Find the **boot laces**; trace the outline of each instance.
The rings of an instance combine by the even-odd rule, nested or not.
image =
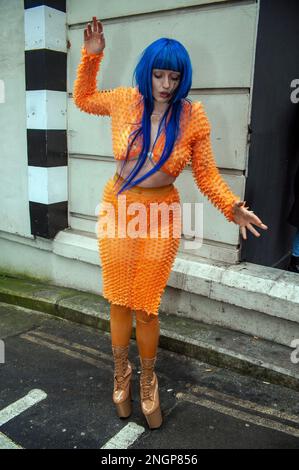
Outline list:
[[[152,388],[153,373],[153,369],[151,368],[143,368],[141,375],[141,383],[143,398],[145,399],[152,400],[151,392]]]
[[[115,367],[114,376],[117,384],[117,388],[122,388],[122,386],[125,380],[125,374],[127,370],[128,364],[128,360],[126,356],[126,354],[115,354],[114,357]]]

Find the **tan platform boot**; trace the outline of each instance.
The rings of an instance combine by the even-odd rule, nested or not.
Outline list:
[[[115,369],[114,370],[114,382],[113,401],[116,407],[117,412],[119,417],[125,418],[129,417],[132,412],[132,407],[131,403],[132,399],[132,387],[131,383],[132,371],[132,366],[128,358],[128,354],[129,346],[125,347],[121,346],[114,346],[113,344],[112,348],[114,360]]]
[[[143,358],[139,355],[141,366],[140,389],[141,408],[144,415],[147,421],[149,428],[153,429],[161,427],[162,421],[162,416],[160,406],[159,394],[158,385],[158,380],[156,375],[154,371],[154,367],[156,360],[156,356],[150,359],[146,358]]]

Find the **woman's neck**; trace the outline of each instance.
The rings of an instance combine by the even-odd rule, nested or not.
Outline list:
[[[160,103],[154,102],[154,106],[152,114],[159,115],[161,115],[162,116],[168,107],[168,104]]]

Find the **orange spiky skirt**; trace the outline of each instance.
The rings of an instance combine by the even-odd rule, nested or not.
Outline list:
[[[166,286],[180,243],[181,233],[181,212],[179,192],[173,184],[155,188],[146,188],[135,186],[124,191],[120,195],[116,194],[124,180],[116,172],[113,177],[109,179],[104,188],[97,226],[98,245],[102,269],[102,294],[109,302],[129,307],[133,310],[142,310],[148,313],[157,315],[162,295]],[[113,185],[119,176],[118,186]]]

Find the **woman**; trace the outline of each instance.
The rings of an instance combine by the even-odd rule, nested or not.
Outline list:
[[[102,205],[108,208],[99,213],[99,223],[114,226],[108,237],[99,231],[99,249],[102,262],[103,295],[111,304],[111,330],[112,348],[115,365],[113,399],[120,417],[128,417],[131,413],[131,386],[132,366],[127,357],[132,327],[132,310],[136,311],[136,336],[141,366],[140,388],[141,408],[151,429],[160,427],[162,423],[157,377],[154,371],[159,338],[158,308],[179,246],[179,238],[172,233],[180,229],[180,218],[175,211],[169,211],[168,222],[151,221],[150,209],[155,204],[165,203],[169,209],[181,204],[179,194],[173,183],[186,164],[191,162],[193,176],[199,188],[224,215],[228,220],[240,225],[242,236],[246,239],[246,227],[256,236],[261,236],[251,224],[267,229],[260,219],[245,207],[245,202],[233,194],[218,172],[211,149],[209,121],[200,102],[191,103],[186,97],[191,87],[192,71],[189,55],[182,44],[172,39],[161,38],[149,45],[145,50],[135,69],[136,87],[118,87],[114,89],[100,91],[96,89],[96,77],[105,46],[105,41],[102,23],[93,16],[93,29],[90,22],[84,32],[84,44],[74,87],[74,101],[78,108],[88,113],[112,116],[112,128],[113,151],[117,166],[117,173],[105,184]],[[143,216],[138,222],[144,229],[140,236],[136,236],[132,207],[135,203],[143,208]],[[119,220],[120,209],[119,204],[121,196],[125,198],[124,206],[126,210],[125,220]],[[155,236],[150,236],[154,227]]]

